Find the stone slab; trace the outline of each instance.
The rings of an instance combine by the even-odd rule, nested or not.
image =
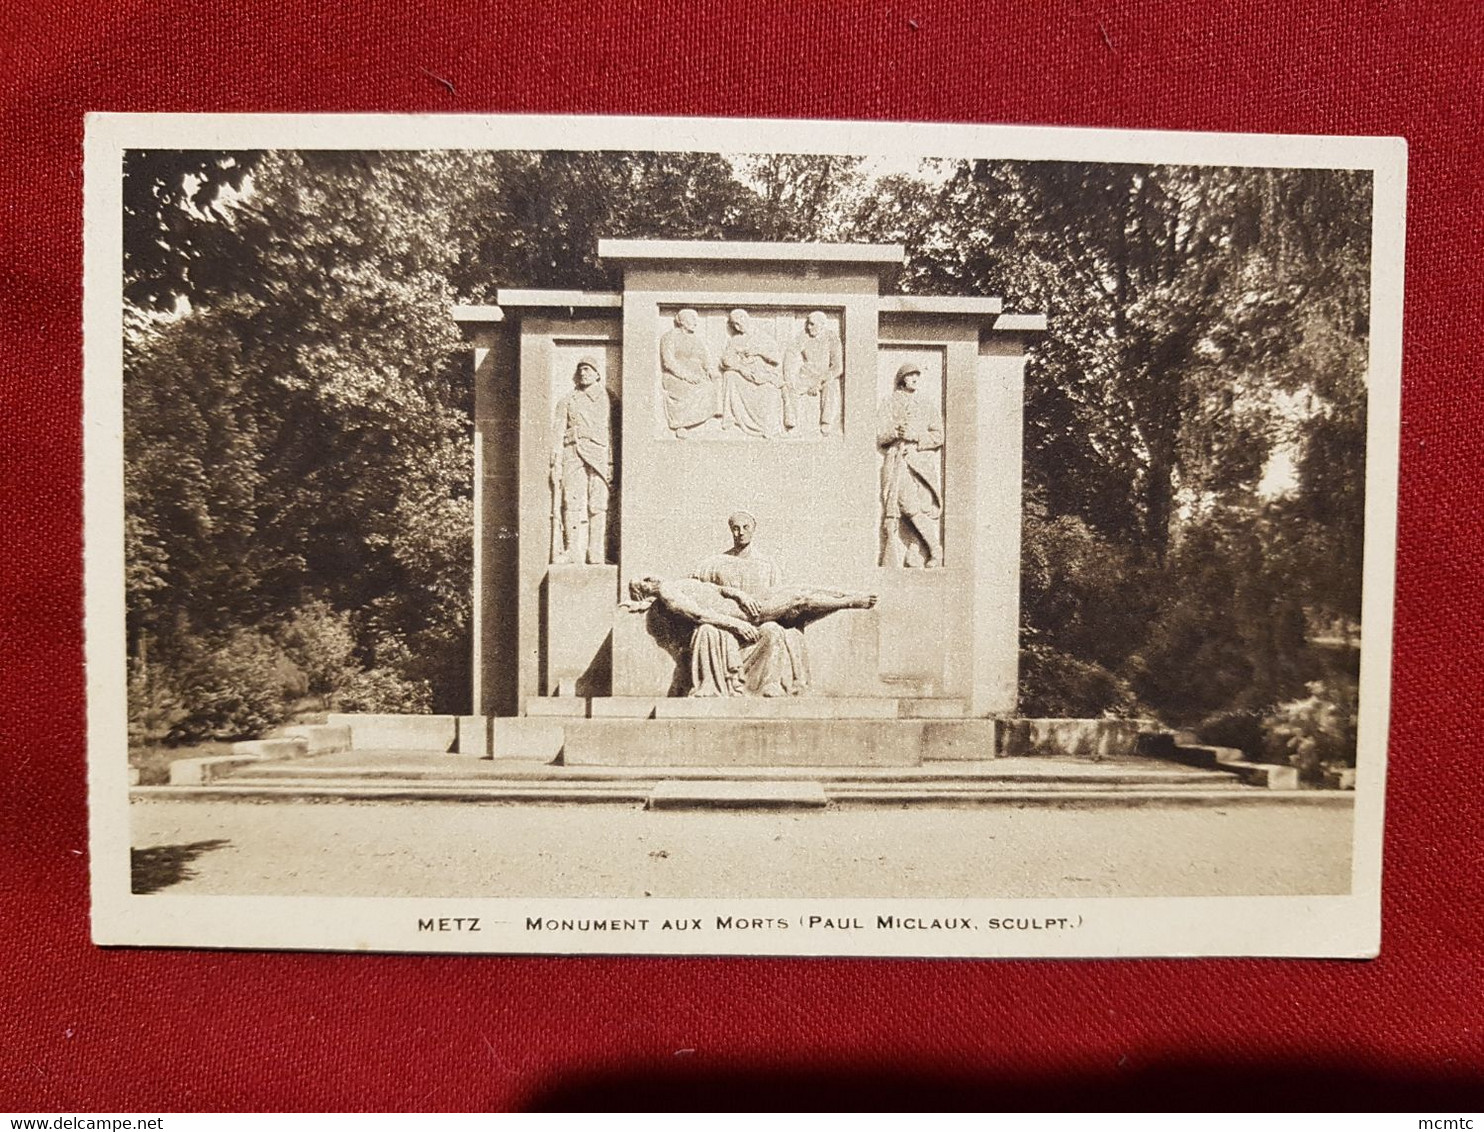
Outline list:
[[[1226,764],[1225,769],[1237,772],[1245,783],[1278,791],[1294,791],[1300,788],[1299,774],[1296,767],[1271,764],[1261,764],[1244,761],[1238,764]]]
[[[681,809],[793,808],[823,808],[829,803],[823,787],[819,782],[801,781],[668,780],[657,784],[649,794],[646,808],[652,810]]]
[[[916,766],[926,762],[990,758],[994,748],[994,722],[989,720],[925,721],[890,719],[660,719],[648,720],[594,719],[564,721],[563,762],[568,765],[610,766],[859,767]]]
[[[250,740],[233,743],[231,749],[231,756],[253,759],[291,759],[303,757],[310,753],[308,740],[297,737],[284,737],[281,738]]]
[[[981,762],[995,757],[998,744],[997,722],[986,719],[972,719],[950,720],[924,720],[921,724],[923,732],[923,758],[925,762]]]
[[[811,676],[811,695],[841,698],[895,698],[898,693],[894,686],[883,682],[879,670],[880,615],[877,609],[843,611],[810,623],[805,630]],[[858,588],[877,592],[882,588],[873,580]]]
[[[349,727],[353,748],[419,750],[446,752],[453,750],[457,739],[457,719],[451,715],[331,713],[326,721],[332,727]]]
[[[1323,773],[1323,781],[1325,786],[1330,789],[1349,790],[1355,790],[1356,772],[1355,768],[1330,768]]]
[[[777,720],[711,719],[590,720],[566,723],[563,761],[568,765],[689,766],[746,766],[915,765],[921,760],[921,725],[892,720]]]
[[[1273,790],[1298,790],[1300,785],[1297,768],[1287,765],[1253,762],[1238,748],[1180,745],[1176,750],[1178,756],[1199,765],[1209,765],[1237,775],[1247,784]]]
[[[1139,734],[1155,729],[1153,721],[1117,719],[1031,719],[1017,718],[1002,721],[1000,753],[1006,756],[1041,755],[1069,758],[1105,759],[1130,757],[1139,752]]]
[[[450,311],[455,322],[470,329],[501,323],[505,321],[504,313],[498,305],[478,304],[455,304]]]
[[[1016,332],[1025,333],[1039,333],[1047,330],[1048,318],[1045,313],[1010,313],[998,315],[993,325],[993,330],[998,333]]]
[[[899,699],[899,717],[906,719],[957,719],[966,717],[968,713],[968,705],[965,700],[945,698],[909,698]]]
[[[620,308],[622,304],[622,294],[615,292],[590,292],[575,290],[510,289],[502,288],[496,292],[497,308],[506,307],[588,309]],[[458,311],[470,309],[455,307],[456,317]]]
[[[947,625],[944,618],[952,617],[957,624],[964,620],[962,587],[968,578],[962,570],[883,569],[877,589],[881,596],[876,608],[878,669],[881,678],[914,697],[941,694],[944,689]]]
[[[169,785],[174,786],[205,786],[227,776],[234,770],[262,761],[264,756],[248,754],[181,759],[171,762],[169,768]]]
[[[709,262],[732,261],[755,261],[769,264],[792,263],[816,264],[824,262],[891,266],[901,264],[905,258],[905,247],[899,244],[832,243],[820,242],[796,243],[747,241],[678,240],[646,240],[603,238],[598,241],[598,258],[618,262],[645,260],[683,260]]]
[[[1220,770],[1235,776],[1245,784],[1274,791],[1295,791],[1301,788],[1297,769],[1291,766],[1255,762],[1248,760],[1242,751],[1236,748],[1212,746],[1177,740],[1190,733],[1180,733],[1175,736],[1168,736],[1169,742],[1153,742],[1147,734],[1141,745],[1141,752],[1191,766]]]
[[[649,719],[655,717],[656,699],[652,697],[613,696],[615,697],[594,697],[589,703],[589,715],[593,718],[616,718]]]
[[[833,697],[809,696],[765,698],[735,696],[731,697],[673,697],[654,701],[655,719],[818,719],[822,720],[867,719],[895,719],[900,714],[896,698],[872,697]]]
[[[331,753],[351,749],[352,741],[351,728],[344,726],[316,725],[303,725],[283,730],[283,737],[290,739],[302,739],[307,745],[307,754]]]
[[[578,696],[605,694],[611,690],[612,643],[611,636],[617,602],[617,567],[612,565],[556,564],[549,566],[543,588],[545,623],[545,687],[548,693],[572,688]]]
[[[482,759],[490,757],[490,722],[488,717],[481,715],[458,716],[455,749],[456,753]]]
[[[657,639],[656,634],[665,623],[660,610],[651,609],[643,614],[619,610],[613,617],[613,658],[612,691],[615,696],[656,698],[668,695],[684,680],[688,685],[688,670],[682,674],[678,655],[672,655]],[[684,641],[673,641],[672,648],[684,650]]]
[[[972,297],[905,295],[882,295],[880,302],[880,309],[884,315],[899,314],[964,315],[983,317],[1001,315],[1003,300],[997,297]]]
[[[494,759],[532,760],[543,763],[551,763],[561,755],[564,741],[564,729],[560,723],[522,717],[498,717],[491,720],[491,754]]]
[[[532,717],[573,718],[581,718],[587,715],[587,706],[588,702],[585,698],[574,696],[557,696],[553,697],[528,697],[526,704],[526,715]]]

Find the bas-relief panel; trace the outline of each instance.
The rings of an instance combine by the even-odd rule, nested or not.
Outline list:
[[[840,437],[843,425],[843,311],[768,307],[736,308],[693,308],[667,304],[659,309],[659,430],[661,435],[682,439],[817,440]]]
[[[941,347],[889,346],[878,349],[877,411],[876,434],[881,456],[881,566],[931,569],[943,565],[942,517],[945,506],[943,464],[944,445],[945,353]]]

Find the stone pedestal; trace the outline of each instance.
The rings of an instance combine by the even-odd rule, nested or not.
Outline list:
[[[546,663],[543,682],[544,695],[560,697],[587,697],[611,694],[612,628],[617,600],[617,570],[616,566],[551,564],[542,587]]]

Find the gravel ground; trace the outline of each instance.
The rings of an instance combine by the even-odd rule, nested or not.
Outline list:
[[[268,803],[160,800],[133,803],[135,891],[180,894],[502,897],[1030,897],[1339,894],[1350,890],[1352,815],[1347,808],[1279,805],[1118,809],[986,808],[699,813],[649,811],[612,805],[491,805],[409,802]]]

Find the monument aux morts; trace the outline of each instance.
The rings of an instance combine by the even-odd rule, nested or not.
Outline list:
[[[904,256],[899,245],[600,240],[599,258],[622,269],[620,292],[500,290],[494,307],[457,307],[453,314],[473,343],[476,392],[473,717],[460,722],[503,755],[555,758],[570,764],[889,765],[993,756],[994,722],[1016,711],[1024,369],[1027,349],[1047,324],[1043,314],[1003,314],[998,297],[912,297],[883,293]]]

